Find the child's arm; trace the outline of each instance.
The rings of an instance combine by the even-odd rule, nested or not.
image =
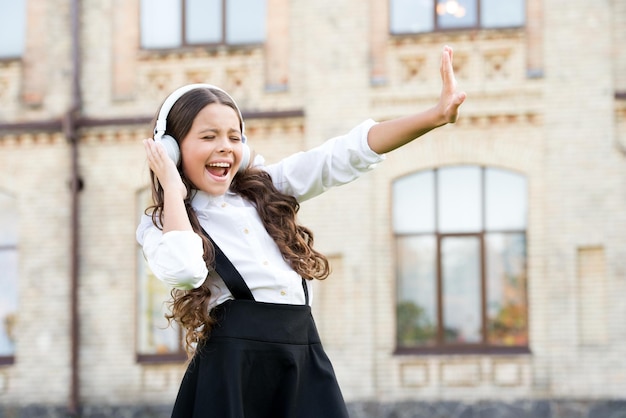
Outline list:
[[[162,224],[162,232],[153,226],[151,216],[144,216],[137,232],[137,239],[142,247],[144,255],[153,274],[162,281],[172,287],[186,290],[199,287],[207,277],[208,270],[203,258],[203,247],[201,238],[194,233],[189,220],[184,203],[186,188],[174,163],[168,156],[163,146],[150,139],[144,139],[144,145],[149,166],[157,177],[163,189],[164,199],[164,205],[160,220]]]
[[[408,143],[434,129],[445,124],[456,122],[460,106],[466,98],[466,94],[457,90],[452,64],[452,49],[446,45],[442,53],[440,69],[443,84],[439,102],[434,107],[423,112],[379,123],[371,128],[368,135],[368,144],[373,151],[382,154],[392,151]]]
[[[187,192],[180,176],[174,162],[169,158],[165,150],[162,146],[151,139],[144,139],[144,145],[149,165],[152,170],[156,175],[164,191],[164,205],[162,219],[163,233],[171,231],[193,231],[192,227],[188,217],[184,203],[184,199]]]

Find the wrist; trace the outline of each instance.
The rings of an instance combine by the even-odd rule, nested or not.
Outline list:
[[[439,103],[431,109],[431,121],[433,128],[437,128],[447,124],[448,122],[445,112],[445,108]]]
[[[185,187],[182,183],[178,185],[162,185],[164,195],[164,199],[171,199],[182,200],[186,199],[187,191]]]

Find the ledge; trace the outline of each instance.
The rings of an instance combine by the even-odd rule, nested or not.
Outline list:
[[[56,120],[33,121],[6,123],[0,123],[0,136],[9,133],[32,132],[54,132],[63,131],[63,122],[61,118]],[[153,121],[153,116],[135,116],[137,117],[101,118],[81,117],[76,120],[74,127],[78,129],[85,128],[112,126],[137,125],[148,125]],[[242,111],[244,119],[268,119],[297,118],[304,117],[305,113],[303,109],[287,109],[283,110],[253,111]]]

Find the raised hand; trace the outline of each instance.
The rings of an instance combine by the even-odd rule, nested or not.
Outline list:
[[[458,91],[452,63],[453,59],[453,51],[451,47],[445,45],[441,58],[440,71],[443,85],[439,102],[437,106],[446,123],[454,123],[458,118],[460,105],[463,103],[466,97],[466,93]]]
[[[165,193],[178,191],[183,199],[186,197],[187,191],[175,164],[168,155],[164,147],[159,143],[155,142],[151,137],[143,140],[146,155],[149,166],[156,176]]]

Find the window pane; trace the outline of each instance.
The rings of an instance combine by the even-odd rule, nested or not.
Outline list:
[[[444,29],[452,28],[473,27],[477,25],[477,0],[439,0],[436,7],[438,27]],[[499,0],[502,1],[509,1],[507,0]]]
[[[434,4],[433,0],[390,0],[390,33],[395,34],[428,32],[433,30],[433,26]]]
[[[441,262],[443,286],[443,305],[444,339],[446,343],[477,343],[481,341],[481,284],[480,277],[481,273],[480,242],[478,237],[446,237],[441,240]]]
[[[0,193],[0,246],[16,246],[18,239],[18,221],[17,204],[16,199],[6,194]]]
[[[141,0],[141,46],[144,48],[173,48],[180,47],[182,43],[181,35],[182,31],[182,5],[181,0]]]
[[[485,177],[486,229],[491,230],[501,230],[505,229],[514,230],[522,230],[526,228],[527,216],[527,189],[525,177],[515,173],[494,169],[487,169],[485,173]]]
[[[398,267],[397,300],[397,337],[398,345],[403,347],[435,343],[436,336],[437,320],[436,302],[437,298],[436,275],[436,242],[434,236],[424,236],[420,237],[402,237],[397,240]]]
[[[525,0],[482,0],[481,7],[481,25],[484,27],[514,27],[523,26],[525,21]]]
[[[168,309],[167,302],[171,299],[169,288],[155,277],[149,269],[140,246],[137,245],[137,324],[138,336],[137,349],[140,354],[156,354],[177,353],[181,351],[181,340],[179,328],[174,323],[170,326],[164,316]],[[144,209],[152,203],[151,189],[147,188],[137,195],[137,206],[139,214],[142,214]]]
[[[165,317],[167,311],[167,302],[170,298],[170,292],[167,286],[158,280],[149,270],[146,262],[140,249],[138,253],[139,279],[138,306],[139,319],[138,334],[138,352],[142,354],[159,354],[176,353],[181,351],[181,342],[179,329],[173,321],[170,327]]]
[[[26,0],[12,0],[0,2],[0,57],[4,58],[21,57],[23,53],[24,47],[26,28]]]
[[[526,242],[524,234],[487,234],[485,238],[487,270],[487,326],[489,343],[499,345],[528,345],[527,311],[526,286]]]
[[[217,43],[222,42],[222,0],[186,0],[185,21],[185,32],[186,42],[190,44]]]
[[[18,297],[17,290],[18,268],[18,254],[16,249],[0,249],[0,289],[3,289],[0,293],[0,356],[12,356],[15,352],[15,330],[17,310],[17,303]]]
[[[407,176],[397,180],[393,183],[392,197],[393,223],[394,232],[399,233],[410,233],[435,232],[434,174],[433,170],[416,174]]]
[[[477,232],[482,229],[481,204],[481,169],[477,167],[451,167],[438,170],[438,188],[439,232]]]
[[[0,356],[14,356],[15,346],[14,334],[17,311],[17,304],[18,296],[17,292],[18,276],[18,230],[19,220],[17,208],[17,200],[6,194],[0,192],[0,308]]]
[[[227,25],[226,42],[229,44],[259,43],[264,41],[266,36],[266,2],[262,0],[227,0]]]

